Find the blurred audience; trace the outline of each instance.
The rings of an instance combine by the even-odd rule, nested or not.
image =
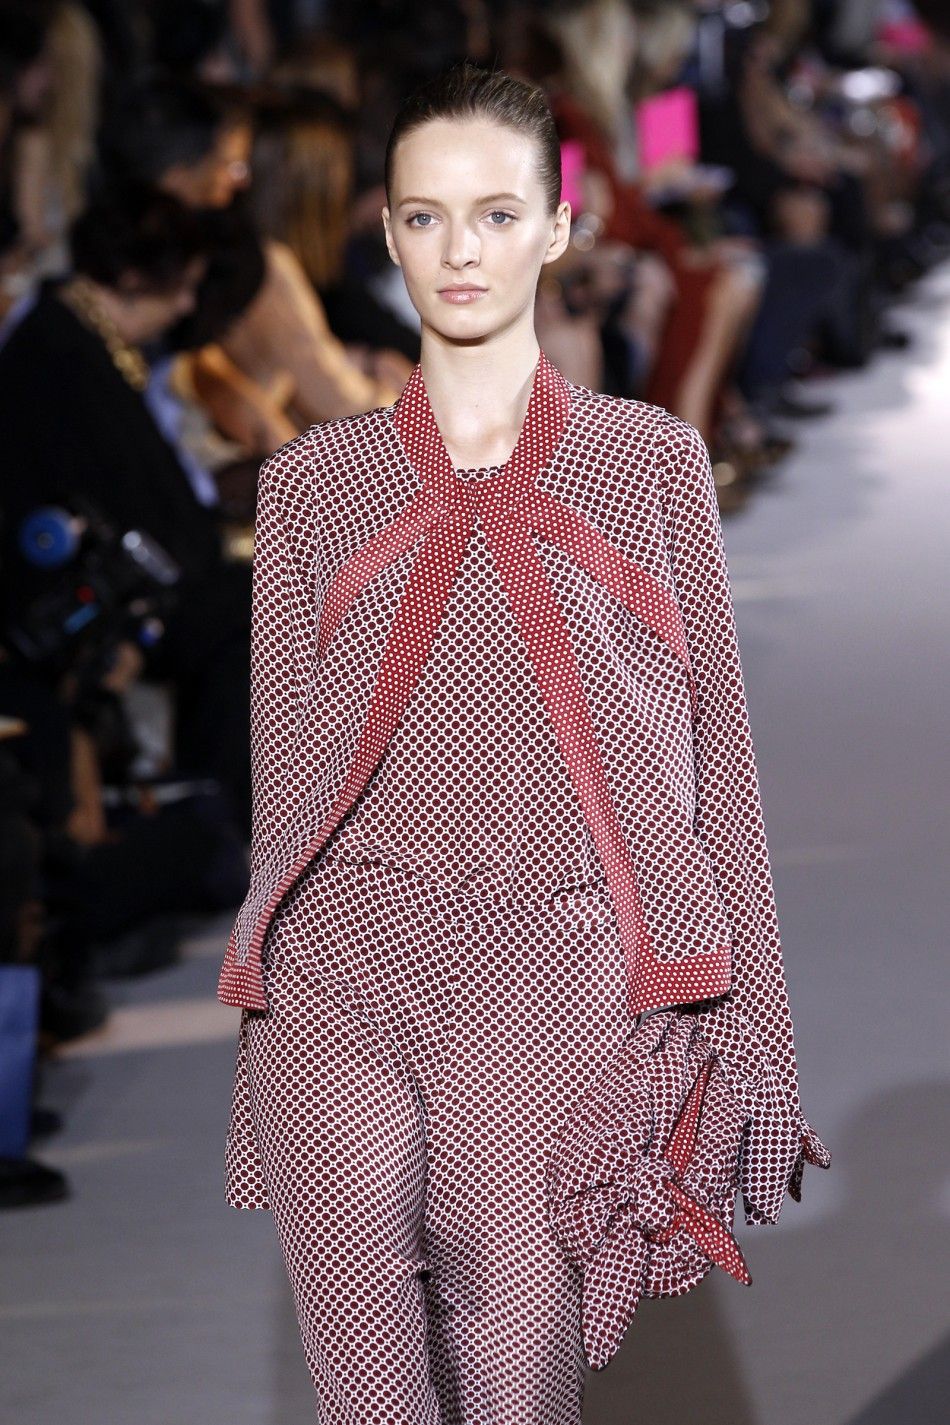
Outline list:
[[[572,243],[540,281],[535,316],[542,346],[570,379],[625,398],[657,402],[694,423],[708,441],[722,514],[741,509],[795,443],[796,424],[830,409],[809,390],[809,377],[865,365],[879,350],[908,344],[890,308],[896,297],[950,254],[950,22],[939,0],[500,0],[297,4],[287,0],[129,0],[0,0],[0,417],[6,469],[0,514],[0,969],[31,966],[40,987],[29,1105],[4,1104],[5,1068],[24,1048],[0,1029],[0,1114],[28,1111],[33,1144],[57,1126],[41,1102],[43,1069],[63,1041],[91,1032],[109,1017],[108,980],[173,964],[191,916],[234,907],[246,889],[249,824],[248,671],[254,500],[261,459],[313,423],[392,403],[419,357],[419,322],[382,240],[382,146],[401,95],[435,69],[463,57],[511,70],[545,87],[562,137],[564,196],[572,202]],[[55,1200],[69,1190],[65,1176],[0,1135],[0,1206]],[[7,975],[19,989],[28,1022],[28,977]]]
[[[250,794],[247,742],[250,575],[248,564],[225,560],[215,506],[200,499],[143,399],[149,370],[142,349],[193,308],[212,237],[197,214],[154,188],[125,188],[94,197],[70,230],[71,272],[65,278],[44,278],[0,350],[0,423],[7,451],[0,544],[1,710],[27,721],[28,735],[7,744],[46,792],[33,808],[44,851],[41,868],[50,925],[43,946],[46,967],[54,971],[44,1006],[47,1029],[87,1029],[100,1013],[95,994],[90,997],[91,947],[171,912],[222,909],[241,888]],[[168,761],[187,792],[147,816],[133,815],[135,804],[119,804],[111,818],[104,790],[126,787],[138,751],[122,697],[138,681],[167,689],[174,735]],[[142,943],[144,963],[155,964],[155,947]]]
[[[531,67],[547,89],[563,141],[580,145],[584,175],[582,218],[589,208],[595,237],[632,255],[641,249],[659,256],[665,281],[665,302],[657,303],[656,269],[647,269],[647,309],[653,319],[643,323],[644,291],[638,291],[637,261],[633,258],[620,326],[632,343],[644,398],[662,405],[695,424],[710,439],[714,414],[731,362],[759,304],[764,273],[762,260],[747,241],[724,235],[696,241],[686,226],[652,204],[639,176],[630,88],[645,20],[624,0],[588,0],[583,5],[559,0],[542,13],[540,55]],[[679,44],[692,33],[683,7],[670,0],[673,14],[683,21],[666,40],[682,60]],[[653,17],[655,25],[668,25],[666,9]]]

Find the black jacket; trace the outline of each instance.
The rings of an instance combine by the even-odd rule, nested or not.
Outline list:
[[[7,593],[13,584],[22,594],[31,582],[15,550],[16,531],[22,516],[38,505],[79,494],[95,504],[120,529],[142,527],[169,552],[188,576],[202,578],[221,561],[221,545],[217,515],[197,499],[178,457],[157,426],[142,395],[130,386],[116,369],[100,337],[89,331],[55,294],[56,282],[44,282],[37,300],[0,350],[0,435],[2,439],[3,581]]]

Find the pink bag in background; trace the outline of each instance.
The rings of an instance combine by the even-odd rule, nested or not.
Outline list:
[[[639,164],[642,171],[647,172],[670,160],[679,159],[691,163],[697,161],[700,153],[698,109],[696,94],[685,85],[646,98],[635,105],[635,118]]]
[[[570,140],[560,144],[561,155],[562,185],[560,200],[571,203],[572,215],[575,219],[584,209],[581,181],[585,168],[585,153],[584,146],[580,141]]]

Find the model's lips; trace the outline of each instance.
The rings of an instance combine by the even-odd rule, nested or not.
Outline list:
[[[444,300],[455,303],[462,304],[474,301],[486,294],[487,289],[470,285],[457,285],[440,289],[438,294]]]

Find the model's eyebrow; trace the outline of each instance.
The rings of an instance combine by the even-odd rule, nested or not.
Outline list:
[[[476,198],[473,202],[473,206],[479,206],[489,202],[501,200],[514,201],[520,203],[527,201],[520,195],[508,192],[499,192]],[[438,199],[430,198],[409,196],[400,201],[399,207],[410,203],[427,205],[433,207],[442,205]]]

